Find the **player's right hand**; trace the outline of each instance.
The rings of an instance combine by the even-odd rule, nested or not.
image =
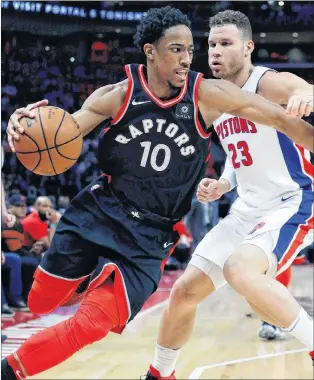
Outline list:
[[[20,108],[15,111],[11,116],[9,120],[6,132],[7,132],[8,140],[9,145],[12,152],[15,152],[14,143],[13,145],[13,140],[19,140],[19,134],[21,134],[25,131],[19,123],[20,119],[24,117],[33,118],[35,117],[35,113],[31,111],[39,107],[48,105],[48,100],[42,100],[35,103],[31,104],[30,104],[26,107]]]
[[[218,199],[225,193],[224,185],[218,180],[207,178],[203,178],[205,179],[202,179],[198,186],[196,195],[199,202],[204,203],[217,200]]]

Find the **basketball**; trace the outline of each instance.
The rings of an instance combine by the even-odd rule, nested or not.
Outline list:
[[[20,135],[20,140],[14,140],[14,144],[17,156],[20,162],[29,170],[37,174],[45,176],[53,176],[64,172],[75,164],[81,153],[83,143],[83,139],[79,129],[79,126],[73,117],[67,112],[60,108],[51,106],[45,106],[34,109],[35,118],[21,118],[20,123],[24,129],[24,133]]]

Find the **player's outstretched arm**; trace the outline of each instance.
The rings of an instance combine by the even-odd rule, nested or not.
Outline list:
[[[314,101],[314,86],[294,74],[287,72],[279,72],[267,71],[261,79],[259,83],[259,95],[275,103],[288,106],[286,107],[287,112],[294,116],[302,117],[305,116],[309,116],[312,111],[313,113]]]
[[[109,85],[99,88],[88,97],[80,110],[71,115],[78,121],[82,135],[84,136],[90,132],[103,121],[111,117],[113,117],[119,112],[126,94],[127,86],[127,80],[126,80],[113,85]],[[41,101],[31,104],[26,107],[18,109],[11,115],[7,128],[8,142],[12,151],[15,152],[13,140],[19,140],[19,135],[25,132],[19,122],[23,117],[27,117],[31,118],[35,117],[34,109],[48,104],[48,100],[41,100]]]
[[[308,123],[297,117],[286,115],[284,108],[268,101],[259,95],[242,90],[232,83],[222,80],[213,80],[209,79],[201,82],[199,94],[199,108],[207,124],[210,125],[212,120],[218,118],[221,114],[226,113],[241,117],[268,126],[272,127],[283,133],[296,143],[313,152],[314,150],[313,142],[314,136],[314,128]]]

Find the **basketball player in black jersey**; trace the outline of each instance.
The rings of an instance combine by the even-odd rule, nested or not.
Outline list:
[[[135,317],[147,299],[157,288],[165,262],[179,237],[174,226],[189,210],[192,197],[202,174],[208,151],[208,126],[224,112],[272,126],[286,134],[299,144],[311,149],[313,128],[299,118],[286,116],[283,108],[268,102],[256,95],[242,91],[235,85],[219,80],[203,80],[201,74],[190,71],[193,54],[193,40],[188,19],[177,9],[167,7],[150,10],[142,20],[135,36],[135,41],[147,57],[147,66],[130,64],[126,66],[127,79],[117,84],[106,86],[95,91],[74,115],[84,136],[108,118],[108,126],[102,134],[99,145],[99,160],[104,173],[75,197],[58,224],[52,243],[35,274],[33,286],[28,299],[29,308],[35,313],[46,314],[61,306],[81,301],[80,307],[73,317],[34,335],[15,352],[3,361],[2,370],[3,379],[23,378],[35,375],[62,362],[85,346],[105,337],[109,331],[121,332],[126,324]],[[21,116],[33,117],[30,107],[17,110],[12,116],[8,128],[9,144],[14,151],[12,142],[23,131],[19,123]],[[98,274],[94,272],[99,259],[104,264]],[[34,106],[46,105],[44,100]]]

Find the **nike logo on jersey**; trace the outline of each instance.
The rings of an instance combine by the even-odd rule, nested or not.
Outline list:
[[[164,245],[164,248],[170,247],[168,246],[175,244],[173,242],[169,243],[165,242],[167,243],[164,243],[163,247]]]
[[[144,103],[149,103],[152,101],[137,101],[134,99],[133,98],[132,105],[136,106],[137,105],[146,104]]]
[[[283,196],[281,199],[282,202],[284,202],[295,196],[296,195],[291,195],[291,196],[284,198]]]

